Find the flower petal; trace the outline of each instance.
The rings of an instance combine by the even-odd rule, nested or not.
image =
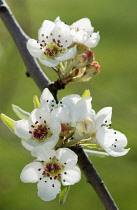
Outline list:
[[[91,34],[93,32],[94,28],[94,27],[91,26],[91,23],[89,19],[87,18],[83,18],[73,23],[70,27],[71,28],[82,30],[86,30],[87,32]]]
[[[86,39],[88,40],[84,42],[85,45],[91,48],[96,47],[98,45],[100,38],[100,37],[99,33],[92,33],[92,36],[88,39]]]
[[[61,41],[61,45],[65,48],[69,47],[70,46],[72,42],[72,38],[70,33],[70,29],[68,25],[67,26],[64,22],[60,21],[57,21],[55,25],[55,27],[52,33],[53,33],[53,35],[55,39],[55,40],[59,40]]]
[[[31,151],[31,155],[35,157],[37,157],[38,160],[43,161],[47,161],[51,158],[55,156],[56,156],[56,152],[53,150],[51,148],[48,144],[42,144],[44,145],[40,145],[36,147]]]
[[[42,173],[41,170],[37,170],[42,168],[42,164],[39,162],[33,162],[29,164],[24,167],[21,173],[20,178],[22,182],[27,183],[35,183],[39,181],[39,177],[40,178],[42,177]]]
[[[73,167],[77,162],[78,158],[76,154],[77,153],[75,153],[71,150],[67,148],[61,148],[56,151],[56,156],[60,163],[64,164],[65,166],[70,167],[68,166]]]
[[[45,100],[48,101],[46,100],[50,101],[54,99],[52,94],[51,93],[48,88],[45,88],[42,93],[40,99],[41,106],[44,99]]]
[[[120,156],[122,156],[128,153],[129,149],[125,149],[123,148],[127,146],[127,139],[125,135],[118,131],[116,131],[112,129],[108,129],[104,127],[103,127],[99,129],[96,135],[97,140],[99,143],[108,154],[115,157]]]
[[[23,139],[27,139],[31,138],[31,134],[29,132],[29,121],[27,120],[23,120],[25,119],[17,121],[16,121],[14,125],[14,131],[17,136]]]
[[[37,41],[33,39],[29,39],[27,43],[27,48],[30,54],[35,57],[38,58],[40,58],[41,57],[43,52],[42,51],[40,48],[40,44],[38,43],[37,42]]]
[[[53,109],[51,113],[51,117],[53,118],[53,117],[57,119],[61,124],[64,123],[68,123],[72,120],[70,118],[68,109],[65,107],[58,107],[60,108]],[[54,126],[52,123],[53,130],[54,129],[56,128],[54,127],[58,125],[56,123],[55,121],[55,123],[56,125]]]
[[[81,177],[81,173],[79,167],[75,166],[73,167],[66,168],[68,167],[66,167],[63,172],[61,178],[62,184],[65,185],[72,185],[80,181]]]
[[[54,59],[55,60],[51,59],[43,59],[41,58],[39,59],[42,64],[49,67],[54,67],[58,65],[59,61],[58,61]]]
[[[49,36],[50,34],[53,30],[55,26],[55,23],[51,21],[47,20],[44,20],[41,27],[38,32],[39,43],[40,42],[41,44],[43,39],[46,43],[49,43],[50,42],[52,38]]]
[[[105,124],[109,126],[111,123],[112,109],[112,107],[106,107],[102,109],[97,113],[95,120],[96,120],[95,124],[96,122],[96,130],[98,130],[101,126],[101,125]]]
[[[56,60],[60,61],[64,61],[68,60],[73,57],[76,53],[76,46],[72,47],[74,48],[71,48],[61,55],[56,58]]]
[[[48,177],[47,177],[43,178],[43,179],[39,181],[38,186],[38,195],[41,199],[45,201],[49,201],[55,199],[57,195],[57,193],[58,195],[61,189],[60,188],[61,185],[59,181],[57,180],[52,179],[52,180]]]

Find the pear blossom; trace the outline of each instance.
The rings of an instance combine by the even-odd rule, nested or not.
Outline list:
[[[73,42],[76,42],[81,43],[91,48],[96,47],[100,39],[100,37],[99,32],[95,33],[96,32],[92,32],[94,31],[94,27],[92,27],[90,20],[87,18],[83,18],[75,22],[70,26],[71,32],[71,34],[73,38]]]
[[[49,67],[54,67],[58,65],[59,63],[60,62],[65,61],[69,59],[75,55],[76,51],[76,47],[71,47],[72,42],[73,40],[71,35],[69,26],[65,24],[65,23],[61,21],[57,22],[56,23],[48,20],[44,20],[41,27],[38,32],[38,41],[37,41],[33,39],[29,39],[27,43],[27,48],[31,55],[39,59],[42,64]]]
[[[110,107],[106,107],[102,109],[96,114],[92,116],[94,117],[90,118],[88,118],[82,121],[77,122],[76,127],[76,131],[77,135],[82,135],[86,134],[91,137],[91,142],[94,143],[98,144],[110,155],[115,157],[120,156],[127,154],[130,149],[124,149],[127,145],[127,139],[125,135],[120,132],[109,128],[111,125],[112,108]]]
[[[52,117],[48,111],[44,111],[41,109],[34,109],[31,113],[28,120],[23,119],[23,120],[16,121],[14,125],[14,131],[16,135],[22,139],[22,144],[26,149],[31,151],[32,149],[40,144],[48,144],[52,148],[55,146],[58,141],[59,137],[59,134],[61,130],[61,126],[58,120],[57,119]]]
[[[41,199],[45,201],[49,201],[55,199],[57,195],[61,190],[61,184],[65,186],[72,185],[80,181],[81,175],[80,170],[77,165],[76,167],[77,161],[77,155],[71,150],[67,148],[61,148],[57,150],[56,151],[47,146],[40,146],[32,150],[32,155],[38,159],[35,161],[25,166],[21,173],[20,177],[22,182],[27,183],[34,183],[38,182],[37,186],[38,190],[38,195]]]

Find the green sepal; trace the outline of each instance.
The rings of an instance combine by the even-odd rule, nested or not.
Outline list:
[[[40,108],[40,103],[38,97],[35,95],[33,96],[34,108]]]
[[[23,110],[19,107],[13,104],[12,103],[12,108],[15,113],[20,119],[25,119],[26,121],[29,117],[30,115],[31,114]]]
[[[7,116],[3,114],[1,114],[1,118],[2,120],[7,126],[10,130],[14,132],[14,127],[15,121]]]
[[[90,90],[88,89],[86,90],[85,90],[82,96],[82,98],[89,97],[90,97]]]
[[[70,186],[63,186],[62,184],[61,189],[59,196],[59,203],[62,205],[65,203],[68,193],[70,189]]]

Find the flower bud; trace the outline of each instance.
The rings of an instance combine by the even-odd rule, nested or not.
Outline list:
[[[100,66],[98,62],[95,61],[93,62],[89,65],[87,65],[86,70],[86,72],[92,76],[93,76],[100,72]]]
[[[76,67],[77,68],[82,68],[86,66],[87,66],[87,65],[92,63],[94,58],[94,53],[91,51],[89,50],[77,56],[75,61]]]
[[[100,72],[100,64],[99,66],[98,62],[95,61],[93,62],[89,65],[87,65],[84,73],[81,79],[81,81],[85,82],[83,81],[89,81],[90,80],[92,76],[94,76],[98,73]]]

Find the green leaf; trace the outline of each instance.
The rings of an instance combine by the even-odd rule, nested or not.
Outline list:
[[[90,97],[90,90],[88,89],[86,90],[85,90],[82,96],[82,98],[89,97]]]
[[[30,115],[31,114],[23,110],[19,107],[13,104],[12,103],[12,108],[15,113],[20,119],[25,119],[26,121],[29,117]]]
[[[61,205],[65,203],[69,190],[70,190],[70,186],[63,186],[62,184],[61,189],[59,196],[59,202]]]
[[[1,118],[2,120],[7,126],[10,130],[14,132],[14,127],[15,121],[7,116],[3,114],[1,114]]]
[[[34,107],[36,108],[40,108],[40,103],[38,98],[35,94],[33,97]]]

